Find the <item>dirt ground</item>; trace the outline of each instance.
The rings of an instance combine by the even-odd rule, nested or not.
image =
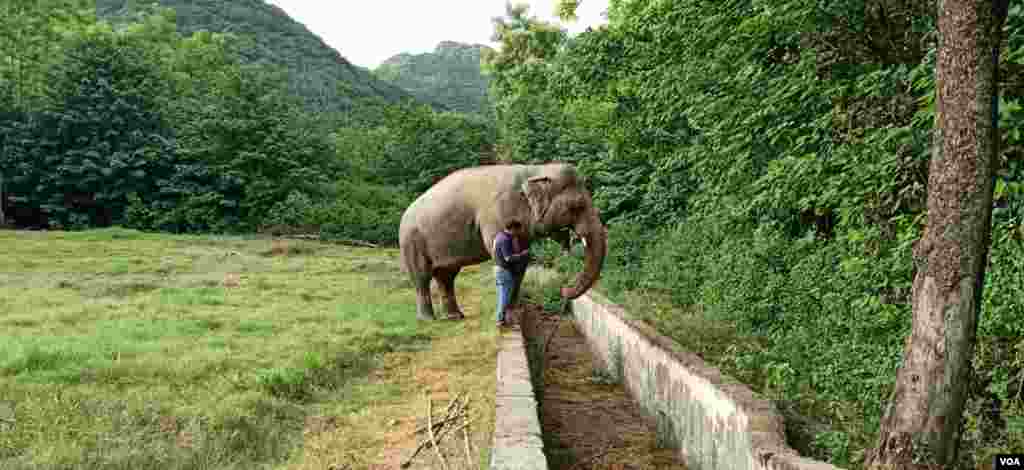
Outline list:
[[[682,470],[686,468],[673,449],[657,449],[654,421],[647,418],[621,385],[615,384],[595,371],[595,358],[569,317],[546,316],[539,306],[527,305],[525,314],[541,319],[536,335],[546,343],[553,329],[557,328],[547,348],[543,388],[538,390],[541,394],[541,413],[545,450],[550,467],[555,470],[634,470],[649,469]]]

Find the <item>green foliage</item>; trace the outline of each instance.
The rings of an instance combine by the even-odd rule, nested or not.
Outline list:
[[[229,71],[225,81],[217,84],[221,93],[188,97],[180,101],[182,114],[189,113],[190,119],[182,119],[178,135],[182,149],[182,165],[175,177],[163,183],[161,208],[177,207],[182,210],[167,209],[160,228],[219,229],[204,221],[220,220],[238,230],[254,229],[271,207],[295,190],[318,194],[317,188],[328,183],[341,169],[326,136],[310,131],[311,120],[304,115],[298,103],[286,95],[280,80],[260,70],[241,67]],[[205,214],[198,219],[196,211]]]
[[[978,329],[979,341],[973,364],[974,375],[965,428],[965,443],[975,450],[975,462],[990,461],[993,454],[1024,447],[1024,403],[1021,399],[1024,388],[1024,344],[1021,340],[1024,335],[1024,307],[1019,300],[1024,293],[1024,243],[1018,230],[1014,226],[1002,225],[995,228],[990,255],[990,266],[983,295],[983,312]]]
[[[271,208],[269,214],[264,220],[264,226],[307,233],[315,233],[325,240],[340,239],[358,240],[393,245],[397,244],[398,229],[403,211],[412,198],[404,191],[364,182],[344,181],[328,189],[321,200],[314,200],[304,193],[294,192]]]
[[[44,208],[60,226],[77,227],[122,222],[128,194],[154,192],[156,179],[168,175],[175,148],[167,121],[160,111],[156,97],[167,94],[164,77],[145,51],[125,38],[109,31],[97,30],[67,44],[66,60],[49,70],[48,80],[53,86],[50,100],[54,106],[21,122],[11,122],[11,135],[3,166],[9,169],[10,191],[26,198],[25,203]]]
[[[564,21],[573,21],[577,19],[576,12],[582,0],[559,0],[556,5],[556,16],[557,16]]]
[[[361,163],[363,172],[371,181],[388,186],[403,188],[414,194],[422,192],[448,174],[457,169],[480,164],[488,155],[495,139],[493,127],[489,121],[479,117],[446,112],[438,113],[425,106],[386,106],[379,125],[345,129],[337,134],[339,152],[343,152],[343,158],[350,158]]]
[[[324,238],[344,238],[391,244],[396,244],[401,215],[416,196],[450,173],[461,168],[478,165],[488,157],[495,138],[493,127],[489,121],[473,116],[434,111],[425,106],[387,106],[373,124],[352,125],[340,128],[332,135],[338,161],[347,162],[347,176],[327,189],[321,202],[309,204],[303,197],[296,196],[273,212],[270,224],[284,223],[285,218],[290,217],[290,222],[317,228]]]
[[[438,103],[455,112],[488,116],[493,112],[487,96],[489,83],[488,77],[481,74],[481,56],[483,51],[490,48],[482,45],[471,45],[448,41],[439,43],[433,52],[418,54],[403,53],[387,59],[374,71],[374,75],[383,80],[408,90],[425,103]]]
[[[486,58],[498,120],[499,146],[514,162],[573,161],[589,179],[603,219],[610,223],[608,256],[600,287],[619,299],[650,295],[673,301],[675,314],[651,314],[659,329],[762,392],[792,405],[793,412],[833,426],[799,442],[802,452],[844,467],[857,466],[872,443],[909,326],[913,244],[922,234],[934,113],[935,6],[851,1],[821,5],[799,2],[613,0],[609,6],[609,25],[570,38],[514,7],[495,26],[502,49]],[[1017,355],[1021,304],[1019,255],[1024,197],[1021,132],[1024,67],[1024,9],[1014,5],[1008,18],[1001,70],[1001,164],[996,181],[993,242],[974,369],[980,382],[969,404],[969,430],[961,452],[963,469],[984,461],[980,455],[1013,450],[1020,441],[1022,371]],[[723,347],[698,337],[706,328],[732,328],[723,341],[744,342]],[[555,262],[566,273],[580,268],[578,259]],[[564,1],[559,5],[569,17],[578,2]]]
[[[251,38],[200,30],[186,37],[177,32],[195,27],[197,21],[212,21],[210,30],[223,26],[209,8],[224,13],[214,4],[173,5],[178,10],[141,8],[129,2],[100,2],[101,15],[118,19],[116,26],[65,15],[49,22],[33,23],[44,10],[20,9],[25,39],[6,37],[5,47],[34,47],[57,55],[37,68],[0,68],[0,80],[16,76],[39,87],[18,89],[5,103],[0,124],[4,193],[13,195],[19,223],[78,228],[119,224],[140,229],[179,232],[248,232],[264,229],[274,232],[318,233],[325,238],[344,238],[394,244],[402,211],[414,196],[453,170],[477,164],[492,152],[494,127],[483,118],[435,111],[429,107],[413,104],[387,105],[356,87],[349,90],[355,101],[344,106],[356,113],[339,120],[328,112],[309,114],[309,95],[294,95],[295,74],[271,65],[252,65]],[[274,8],[260,28],[293,24]],[[267,10],[242,1],[233,11],[245,17]],[[298,42],[307,41],[308,32],[289,27]],[[57,43],[43,46],[42,38],[55,38]],[[370,89],[388,90],[371,84]]]
[[[23,111],[46,103],[47,87],[46,70],[62,55],[65,44],[60,40],[63,36],[82,32],[96,23],[89,0],[9,0],[0,7],[0,57],[4,58],[0,63],[0,103]]]

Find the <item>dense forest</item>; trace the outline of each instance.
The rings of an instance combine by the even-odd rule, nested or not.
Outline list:
[[[439,103],[454,111],[470,114],[489,115],[492,109],[488,99],[489,80],[487,76],[482,74],[480,62],[483,51],[491,48],[481,45],[472,45],[449,41],[444,41],[437,45],[433,52],[418,54],[401,53],[388,59],[374,70],[375,75],[382,79],[410,91],[422,101]]]
[[[562,26],[538,20],[525,7],[513,7],[493,25],[501,49],[481,51],[489,91],[483,116],[446,111],[428,102],[403,100],[405,93],[353,66],[279,11],[256,0],[160,2],[175,9],[144,9],[109,0],[79,0],[7,1],[0,23],[0,189],[3,217],[20,225],[71,229],[110,225],[174,232],[292,231],[394,244],[400,213],[416,195],[453,169],[491,161],[575,163],[588,178],[611,237],[601,289],[676,340],[780,405],[793,445],[806,454],[846,468],[857,467],[874,444],[910,327],[914,250],[925,229],[929,165],[935,124],[937,24],[934,3],[897,0],[784,1],[610,0],[607,25],[570,37]],[[1024,450],[1024,120],[1024,10],[1016,3],[1007,12],[999,61],[998,125],[1002,128],[989,256],[957,468],[976,468],[998,453]],[[580,262],[547,245],[542,262],[573,273]],[[475,94],[439,102],[464,112]],[[478,84],[466,76],[448,77],[476,94]],[[410,95],[431,99],[441,95],[410,84]],[[423,76],[447,76],[431,68]]]
[[[287,230],[384,243],[396,241],[398,216],[414,195],[454,168],[473,164],[493,152],[494,127],[486,121],[446,112],[397,94],[373,94],[355,82],[324,74],[323,82],[360,91],[344,96],[358,106],[310,114],[308,89],[294,86],[309,77],[290,65],[315,62],[324,69],[345,70],[347,62],[277,10],[248,8],[262,2],[214,2],[241,16],[231,21],[247,21],[253,11],[273,12],[263,24],[299,31],[277,45],[299,48],[274,61],[258,59],[277,52],[252,53],[252,36],[199,30],[185,34],[175,8],[142,8],[112,24],[97,16],[95,3],[85,0],[8,2],[1,23],[0,66],[0,188],[4,219],[20,226],[70,229],[110,225],[176,232],[241,232]],[[366,75],[366,81],[378,90],[397,89]],[[252,30],[241,22],[232,31]]]

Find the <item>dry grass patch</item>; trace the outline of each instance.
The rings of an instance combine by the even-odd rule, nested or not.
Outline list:
[[[0,469],[9,470],[131,468],[220,469],[280,468],[359,469],[388,464],[412,452],[416,416],[422,416],[423,390],[431,390],[438,401],[461,391],[474,396],[474,445],[486,450],[493,427],[495,332],[490,317],[494,294],[489,269],[466,269],[460,279],[459,294],[468,315],[466,322],[416,322],[414,295],[397,266],[398,250],[349,247],[290,240],[283,247],[266,238],[174,236],[110,229],[84,232],[31,233],[0,230],[0,246],[10,247],[0,259],[0,398]]]
[[[303,456],[289,468],[297,470],[320,470],[325,468],[372,469],[398,469],[412,454],[423,437],[416,434],[416,428],[425,424],[425,393],[429,393],[436,406],[444,406],[459,393],[466,393],[471,402],[468,413],[473,421],[470,427],[470,438],[479,469],[487,464],[494,425],[497,345],[496,332],[490,320],[493,291],[484,295],[476,288],[460,288],[459,293],[467,319],[462,322],[438,322],[452,326],[451,334],[434,340],[428,350],[388,354],[362,387],[389,390],[388,394],[354,409],[341,409],[335,417],[341,424],[328,429],[307,427]],[[450,462],[464,460],[461,440],[445,440],[441,446]],[[410,469],[440,468],[430,449],[420,452]],[[465,270],[469,279],[478,276],[482,270],[478,267]],[[460,278],[463,284],[474,284],[466,279]]]

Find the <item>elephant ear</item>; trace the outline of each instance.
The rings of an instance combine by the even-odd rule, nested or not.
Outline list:
[[[530,177],[524,184],[522,190],[529,204],[534,222],[541,221],[550,206],[551,200],[551,189],[552,183],[551,178],[544,176]]]

